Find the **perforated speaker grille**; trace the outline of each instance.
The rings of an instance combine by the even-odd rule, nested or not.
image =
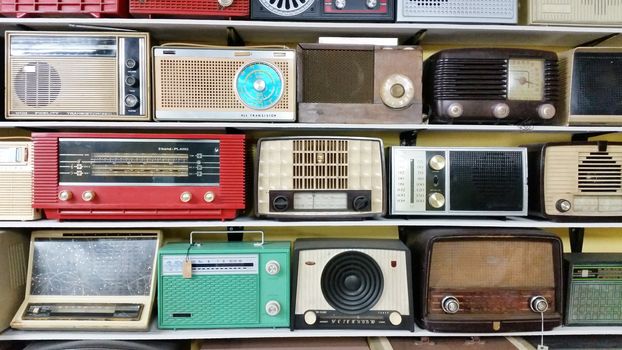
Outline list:
[[[622,52],[614,53],[598,53],[576,52],[572,72],[571,105],[571,115],[622,115],[622,64]]]
[[[14,75],[13,87],[16,94],[21,101],[26,105],[30,107],[46,107],[57,99],[61,88],[61,80],[58,71],[45,62],[30,62]]]
[[[318,139],[308,139],[306,140],[293,140],[293,185],[294,189],[348,189],[348,140]]]
[[[500,18],[512,18],[515,14],[516,0],[405,0],[404,15],[421,17],[432,16],[459,17],[477,17]]]
[[[584,193],[597,192],[608,192],[617,193],[622,192],[622,153],[618,152],[579,152],[578,173],[578,177],[577,181],[579,190]]]
[[[531,0],[531,6],[535,8],[531,12],[533,17],[532,20],[536,22],[573,23],[600,24],[600,25],[618,23],[622,23],[622,0]]]
[[[310,103],[373,103],[374,74],[374,50],[338,50],[316,49],[303,49],[302,53],[303,85],[303,102]]]

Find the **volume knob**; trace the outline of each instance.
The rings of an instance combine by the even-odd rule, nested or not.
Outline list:
[[[548,120],[554,117],[556,113],[556,108],[551,104],[544,104],[538,107],[538,114],[540,118]]]
[[[346,0],[335,0],[335,7],[338,9],[344,9],[346,6]]]
[[[95,192],[88,190],[82,193],[81,197],[83,200],[88,202],[93,200],[95,197]]]
[[[452,296],[448,296],[444,298],[443,298],[441,302],[441,307],[444,312],[449,314],[453,314],[458,312],[460,307],[458,299]]]
[[[445,168],[446,162],[446,158],[441,155],[435,155],[429,159],[429,167],[435,171],[439,171]]]
[[[266,313],[270,316],[277,316],[280,312],[281,308],[280,303],[276,302],[278,301],[271,300],[266,303],[265,308]]]
[[[542,296],[535,296],[530,299],[530,307],[532,311],[538,313],[542,313],[548,310],[549,306],[549,305],[546,299]]]
[[[267,262],[265,267],[266,273],[268,273],[270,275],[275,275],[279,273],[280,269],[280,265],[277,261],[273,260],[271,260]]]
[[[428,202],[430,206],[436,209],[443,207],[445,203],[445,198],[443,194],[438,192],[434,192],[428,196]]]
[[[507,104],[503,103],[497,103],[493,108],[493,116],[499,119],[503,119],[509,116],[510,112],[510,108]]]

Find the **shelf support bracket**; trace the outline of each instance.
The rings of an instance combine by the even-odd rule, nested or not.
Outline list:
[[[227,46],[245,46],[245,42],[237,30],[233,27],[227,27]]]
[[[420,43],[424,38],[427,32],[427,29],[422,29],[406,39],[402,44],[405,45],[419,45]]]
[[[576,142],[584,142],[589,140],[589,138],[604,135],[611,134],[615,132],[594,132],[590,133],[588,132],[586,133],[580,133],[572,134],[571,139],[571,141]]]
[[[612,33],[596,39],[583,43],[577,46],[578,47],[587,47],[596,46],[608,40],[618,36],[619,35],[621,34],[617,33]]]
[[[231,242],[236,242],[243,241],[243,233],[235,232],[237,233],[230,232],[232,231],[243,231],[245,227],[232,226],[228,226],[225,230],[230,231],[227,235],[227,240]]]
[[[415,146],[416,144],[417,137],[418,131],[416,130],[409,130],[400,133],[400,145],[403,146]]]
[[[583,228],[569,228],[569,235],[571,248],[571,252],[576,253],[580,253],[582,252],[584,237],[585,229]]]

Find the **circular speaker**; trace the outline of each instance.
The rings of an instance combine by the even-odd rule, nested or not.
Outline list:
[[[56,69],[45,62],[31,62],[24,65],[18,73],[13,77],[13,89],[21,102],[30,107],[44,107],[48,106],[55,101],[60,93],[61,85],[60,75]]]
[[[312,6],[314,2],[313,0],[260,0],[260,3],[270,12],[275,14],[279,16],[294,16],[304,12]]]
[[[380,268],[376,261],[366,254],[355,251],[348,251],[339,254],[328,261],[322,273],[321,280],[321,286],[322,292],[327,302],[336,310],[348,314],[361,314],[371,309],[378,301],[381,296],[383,289],[383,276]]]
[[[271,64],[264,62],[253,62],[244,66],[237,72],[235,80],[236,92],[241,101],[249,108],[259,110],[267,109],[278,103],[284,92],[284,80],[279,70]]]

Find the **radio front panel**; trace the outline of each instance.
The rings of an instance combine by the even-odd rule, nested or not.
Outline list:
[[[26,141],[2,141],[0,144],[0,220],[32,220],[39,219],[41,215],[40,211],[33,208],[33,146],[32,142]]]
[[[397,22],[432,22],[455,23],[483,23],[516,24],[518,20],[518,0],[424,0],[397,0]]]
[[[251,20],[275,20],[298,21],[342,21],[361,22],[365,21],[372,22],[393,22],[395,18],[395,1],[387,0],[353,0],[343,1],[321,0],[314,0],[301,2],[288,0],[284,1],[262,0],[251,0]]]
[[[161,0],[129,0],[129,11],[132,16],[137,17],[159,17],[194,18],[198,17],[213,18],[248,18],[250,10],[250,4],[249,0],[210,0],[206,1],[200,0],[177,0],[173,1]]]
[[[566,0],[562,1],[554,0],[529,0],[525,2],[524,10],[527,24],[548,25],[569,25],[592,26],[618,26],[622,25],[622,0],[595,1],[573,0]]]

